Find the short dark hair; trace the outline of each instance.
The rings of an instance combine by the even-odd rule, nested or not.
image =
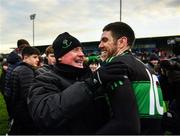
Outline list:
[[[103,32],[106,31],[111,31],[112,33],[113,38],[117,39],[116,40],[124,36],[127,37],[128,41],[128,45],[132,47],[134,43],[135,39],[135,35],[134,32],[131,27],[127,24],[123,22],[114,22],[112,23],[111,23],[107,25],[103,28]]]
[[[23,39],[19,39],[17,42],[17,47],[19,48],[23,48],[25,46],[30,46],[29,42],[27,40]]]
[[[37,48],[28,46],[26,47],[24,47],[22,51],[22,56],[28,55],[26,56],[35,55],[33,54],[37,55],[40,55],[40,52]]]

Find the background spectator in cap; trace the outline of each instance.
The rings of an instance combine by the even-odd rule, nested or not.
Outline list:
[[[100,73],[99,79],[96,72],[94,75],[95,78],[90,77],[92,73],[88,67],[84,67],[84,55],[81,44],[78,39],[66,32],[57,36],[53,43],[53,47],[56,60],[56,64],[52,66],[52,70],[44,73],[37,76],[36,77],[32,86],[30,89],[28,97],[28,105],[29,111],[31,115],[41,134],[94,134],[110,119],[109,107],[108,103],[104,94],[104,92],[98,92],[97,88],[103,83],[105,84],[109,81],[111,81],[112,77],[116,79],[119,78],[118,73],[113,72],[116,68],[111,67],[111,71],[109,71],[109,66],[107,66],[107,69],[97,69]],[[114,131],[109,131],[110,134]],[[100,94],[97,96],[98,93]]]
[[[153,54],[150,54],[148,62],[146,64],[147,67],[153,72],[157,75],[158,75],[158,70],[159,58],[155,53],[151,53]]]
[[[12,115],[13,121],[12,126],[10,130],[9,134],[16,135],[17,135],[24,134],[22,135],[36,134],[35,126],[34,125],[32,119],[29,114],[27,106],[27,95],[33,81],[35,75],[35,71],[36,67],[38,67],[40,51],[36,48],[28,46],[26,47],[24,47],[22,51],[22,61],[12,72],[10,80],[10,88],[12,92],[11,99],[10,99],[12,111]]]
[[[92,72],[95,72],[100,66],[100,59],[95,56],[97,55],[91,55],[91,57],[94,56],[94,58],[88,61],[88,65]]]

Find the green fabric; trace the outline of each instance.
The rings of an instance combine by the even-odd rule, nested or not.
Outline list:
[[[140,114],[140,117],[149,117],[151,116],[156,117],[161,117],[164,112],[164,103],[162,93],[160,86],[157,86],[157,93],[155,92],[156,90],[154,89],[150,90],[150,81],[136,81],[132,82],[132,87],[135,92],[135,95],[137,100],[138,110]],[[163,108],[163,112],[158,111],[158,108]],[[153,97],[150,96],[150,91],[153,91]],[[150,104],[153,112],[154,111],[152,114],[150,111]],[[158,102],[160,104],[159,106],[161,107],[158,107]],[[154,104],[153,102],[154,100]]]
[[[88,61],[93,61],[91,62],[98,61],[100,59],[99,56],[88,56]]]
[[[158,81],[157,76],[151,75],[148,71],[148,75],[150,79],[150,81],[131,81],[131,85],[135,93],[136,98],[138,107],[139,114],[141,118],[161,118],[163,114],[167,109],[164,101],[163,100],[162,90],[161,89],[159,85],[157,85]],[[113,83],[112,82],[111,89],[114,90],[120,85],[123,85],[123,82],[121,81],[117,81]],[[107,59],[106,62],[107,63],[111,62],[115,57],[111,57]],[[128,54],[128,51],[121,54],[121,56],[124,55]]]

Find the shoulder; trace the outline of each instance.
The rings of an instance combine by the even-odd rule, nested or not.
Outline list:
[[[38,80],[46,82],[57,80],[61,77],[53,71],[45,71],[41,72],[43,71],[37,71],[42,73],[38,73],[38,75],[36,70],[36,77],[35,78],[38,82]]]
[[[23,74],[34,73],[33,69],[31,69],[33,68],[29,66],[24,63],[20,63],[19,65],[14,68],[13,72],[19,73],[21,76]]]
[[[36,75],[42,74],[47,72],[51,71],[53,67],[50,65],[45,65],[39,68],[35,71]]]

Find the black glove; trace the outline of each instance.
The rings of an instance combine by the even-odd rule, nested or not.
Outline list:
[[[120,80],[122,81],[127,78],[128,78],[127,76],[128,72],[127,67],[126,65],[120,62],[111,62],[101,67],[94,73],[93,78],[88,78],[90,79],[85,80],[86,83],[93,88],[96,88],[100,86],[101,85],[105,85],[109,82]]]

